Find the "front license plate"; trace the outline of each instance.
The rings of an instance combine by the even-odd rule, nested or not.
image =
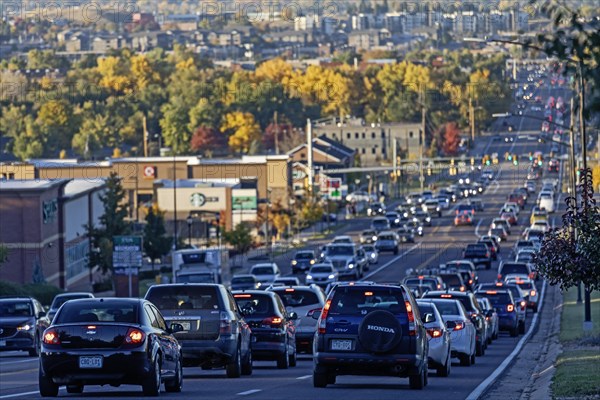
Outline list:
[[[2,347],[6,346],[6,341],[0,341],[0,347]]]
[[[80,356],[79,359],[79,367],[83,369],[87,369],[102,368],[103,364],[103,357],[101,356]]]
[[[331,343],[331,350],[343,350],[347,351],[351,350],[352,346],[352,341],[350,340],[332,340]]]

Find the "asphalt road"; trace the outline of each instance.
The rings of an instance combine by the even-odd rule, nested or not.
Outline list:
[[[185,399],[207,398],[213,400],[238,399],[242,398],[295,400],[343,398],[349,400],[379,399],[383,400],[400,398],[426,400],[438,400],[442,398],[463,399],[488,376],[489,376],[514,348],[520,337],[512,338],[501,332],[499,339],[488,347],[485,356],[477,358],[476,366],[462,367],[454,362],[450,378],[439,378],[430,374],[429,385],[422,391],[409,390],[408,379],[388,377],[366,377],[346,376],[338,377],[336,384],[323,389],[315,389],[312,385],[312,361],[310,356],[301,355],[297,367],[279,371],[273,362],[255,362],[253,375],[236,379],[227,379],[223,370],[204,371],[199,368],[184,369],[184,388],[181,394],[161,393],[161,397]],[[424,237],[418,238],[416,244],[404,244],[398,256],[381,254],[379,264],[372,267],[365,279],[384,282],[396,282],[404,277],[407,269],[423,267],[437,264],[461,257],[462,249],[469,243],[476,241],[478,236],[486,233],[490,222],[495,217],[510,191],[524,182],[526,174],[526,158],[522,157],[520,165],[516,166],[502,160],[496,167],[498,177],[481,197],[485,206],[485,211],[477,213],[473,227],[453,227],[452,210],[448,210],[441,218],[434,218],[432,227],[426,227]],[[12,398],[39,398],[37,382],[38,360],[27,357],[25,353],[8,352],[0,354],[0,400]],[[539,131],[540,122],[516,117],[509,117],[518,131],[510,133],[514,141],[494,141],[491,137],[479,140],[490,140],[486,145],[489,154],[496,152],[502,157],[505,151],[521,155],[540,150],[548,153],[550,145],[520,137],[519,131]],[[86,387],[83,395],[70,395],[61,387],[60,397],[89,398],[141,397],[141,389],[135,386],[124,386],[119,388],[93,386]],[[360,218],[346,226],[344,233],[356,236],[369,226],[369,218]],[[490,270],[479,269],[479,282],[491,282],[495,279],[498,260]],[[509,258],[511,248],[519,233],[514,231],[508,242],[502,244],[499,260]],[[524,210],[520,213],[518,231],[528,225],[529,212],[535,200],[531,198]],[[290,274],[291,253],[275,257],[284,274]],[[557,201],[561,207],[550,219],[551,224],[560,224],[559,219],[564,206],[561,196]],[[533,315],[529,311],[527,329]],[[502,131],[502,137],[508,135]]]

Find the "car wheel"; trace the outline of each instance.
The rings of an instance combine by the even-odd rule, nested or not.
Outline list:
[[[524,334],[525,332],[525,322],[521,322],[519,325],[519,334]]]
[[[295,367],[297,364],[297,352],[295,348],[294,351],[289,357],[289,366],[291,367]]]
[[[40,352],[40,343],[39,336],[40,335],[36,334],[34,340],[34,347],[28,351],[30,357],[38,357]]]
[[[66,388],[67,393],[74,394],[79,394],[83,393],[84,387],[83,385],[67,385]]]
[[[487,344],[489,345],[492,344],[493,339],[493,335],[490,335],[487,340]]]
[[[466,354],[459,356],[461,366],[471,366],[471,356]]]
[[[178,393],[182,391],[183,381],[183,370],[181,360],[181,355],[180,358],[177,362],[175,368],[175,377],[170,380],[165,382],[165,391],[171,393]]]
[[[42,374],[42,370],[40,365],[38,379],[40,396],[45,397],[57,397],[59,389],[59,385],[55,384],[51,379]]]
[[[510,336],[513,337],[517,337],[518,335],[518,327],[515,327],[510,330]]]
[[[337,377],[335,373],[332,373],[328,374],[328,379],[327,383],[330,384],[335,384],[336,382],[336,377]]]
[[[399,253],[399,252],[398,248],[395,248],[393,254],[396,255]]]
[[[251,375],[253,371],[253,365],[252,352],[250,349],[246,358],[244,362],[241,367],[241,374],[244,375]]]
[[[286,344],[284,353],[279,355],[277,359],[277,368],[280,369],[288,369],[289,365],[289,354],[288,345]]]
[[[409,384],[411,389],[421,390],[425,387],[426,381],[425,383],[426,378],[427,370],[424,366],[419,372],[418,375],[413,375],[409,376]]]
[[[496,330],[493,334],[492,336],[493,340],[499,339],[498,338],[498,330]]]
[[[446,362],[444,366],[437,368],[437,376],[440,377],[447,377],[450,375],[451,367],[451,358],[450,354],[448,354]]]
[[[478,342],[476,345],[476,356],[482,356],[485,354],[485,350],[483,342]]]
[[[538,305],[536,304],[533,308],[533,312],[536,313],[538,312]]]
[[[161,377],[160,357],[161,356],[157,355],[154,362],[152,367],[149,372],[148,376],[144,380],[142,387],[144,396],[148,396],[155,397],[159,395],[160,391]]]
[[[476,355],[474,354],[473,353],[470,357],[471,361],[471,365],[475,365],[476,361]]]
[[[313,386],[316,388],[325,388],[329,381],[329,379],[326,368],[317,365],[313,371]]]
[[[241,375],[241,352],[239,347],[238,346],[236,353],[235,358],[231,360],[231,363],[227,364],[226,369],[226,374],[228,378],[239,378]]]

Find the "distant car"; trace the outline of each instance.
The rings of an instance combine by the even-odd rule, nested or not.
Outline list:
[[[301,284],[300,280],[296,277],[290,277],[280,276],[274,280],[273,285],[292,286],[297,286]]]
[[[379,254],[377,250],[373,244],[368,244],[361,246],[364,251],[367,257],[369,264],[378,264],[378,260]]]
[[[464,211],[459,214],[456,215],[454,219],[454,225],[456,226],[469,225],[473,225],[472,213],[471,213],[467,211]]]
[[[82,393],[85,385],[102,385],[109,384],[117,387],[122,384],[141,385],[144,396],[158,396],[163,383],[167,392],[180,392],[183,384],[183,364],[182,347],[174,335],[184,331],[183,326],[178,323],[167,324],[161,313],[153,303],[142,299],[118,298],[88,298],[68,301],[58,311],[51,326],[44,332],[39,365],[39,392],[44,397],[54,397],[58,395],[60,385],[66,385],[67,393]]]
[[[335,236],[331,242],[332,243],[339,244],[337,243],[346,244],[353,244],[354,242],[352,238],[350,236],[346,235],[337,235],[339,236]]]
[[[7,297],[5,298],[0,298],[0,326],[1,330],[0,337],[0,351],[27,351],[31,357],[37,357],[39,354],[40,346],[43,339],[43,331],[50,325],[50,321],[45,312],[43,307],[39,301],[30,297]]]
[[[83,298],[92,298],[96,297],[91,293],[87,292],[70,292],[62,293],[55,296],[48,312],[48,318],[51,322],[55,315],[58,310],[66,301]]]
[[[399,225],[400,223],[400,214],[397,212],[393,211],[391,212],[386,212],[385,216],[388,220],[390,224],[391,227],[395,227]]]
[[[359,240],[361,244],[371,244],[376,242],[377,238],[377,233],[375,230],[369,229],[361,232],[360,237],[359,235]]]
[[[255,275],[247,274],[242,274],[240,275],[236,275],[231,278],[230,286],[231,290],[257,290],[261,288],[261,284]]]
[[[307,271],[312,265],[316,263],[317,257],[314,251],[310,250],[298,250],[295,254],[291,262],[292,269],[292,273],[297,273]]]
[[[373,198],[366,192],[362,191],[359,191],[348,194],[346,197],[346,201],[349,202],[368,202]]]
[[[405,242],[414,243],[415,239],[415,237],[412,229],[406,226],[402,226],[396,230],[401,242]]]
[[[417,302],[422,319],[428,334],[429,345],[428,356],[428,365],[430,369],[435,368],[437,372],[437,376],[444,377],[449,376],[451,369],[451,345],[450,332],[436,307],[434,303],[417,300]]]
[[[332,264],[328,263],[314,264],[307,273],[305,282],[308,286],[308,284],[315,284],[326,287],[328,284],[333,283],[338,281],[339,274]]]
[[[416,218],[425,226],[432,226],[432,220],[431,215],[428,211],[417,210],[414,215],[414,218]]]
[[[442,217],[442,213],[440,205],[438,200],[434,199],[430,199],[425,201],[422,205],[422,210],[429,213],[433,215],[434,214],[438,215],[438,217]]]
[[[470,199],[469,202],[469,206],[473,208],[476,212],[480,212],[484,211],[484,207],[483,203],[481,199]]]
[[[378,239],[376,243],[375,242],[375,247],[378,252],[391,251],[394,255],[398,254],[399,250],[399,237],[395,232],[391,231],[383,231],[378,235]]]
[[[371,222],[371,229],[379,233],[379,232],[391,229],[390,223],[389,222],[387,218],[383,217],[375,217]]]
[[[367,209],[367,215],[370,216],[381,215],[385,215],[386,211],[386,207],[385,204],[379,202],[375,202],[370,204]]]
[[[256,276],[261,284],[269,284],[275,281],[280,275],[280,270],[276,263],[261,263],[255,265],[251,267],[249,273]]]

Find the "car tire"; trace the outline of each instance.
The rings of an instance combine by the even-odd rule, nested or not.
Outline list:
[[[153,397],[158,396],[160,392],[161,378],[160,356],[156,355],[154,362],[150,370],[148,376],[144,380],[142,384],[142,389],[144,396]]]
[[[253,370],[253,364],[252,353],[249,349],[248,354],[241,367],[241,375],[243,375],[248,376],[252,374]]]
[[[498,331],[495,331],[493,335],[492,334],[492,338],[493,340],[497,340],[498,338]]]
[[[83,393],[84,387],[84,385],[67,385],[66,388],[67,393],[74,394],[79,394]]]
[[[482,342],[478,342],[476,345],[476,351],[475,355],[478,356],[484,356],[485,354],[485,350],[484,343]]]
[[[336,377],[337,377],[335,373],[332,373],[328,374],[328,384],[335,384],[336,382]]]
[[[181,359],[181,355],[180,358],[177,362],[175,368],[175,377],[165,382],[164,386],[166,392],[173,393],[178,393],[182,391],[183,381],[183,369]]]
[[[40,343],[39,336],[40,335],[36,334],[34,340],[34,347],[28,351],[29,356],[32,357],[39,357],[40,349]]]
[[[521,322],[519,325],[519,334],[525,334],[525,322]]]
[[[398,255],[399,251],[398,248],[395,248],[393,252],[394,255]]]
[[[536,304],[533,308],[533,312],[536,313],[538,312],[538,305]]]
[[[402,339],[402,327],[396,316],[392,313],[386,310],[379,310],[368,313],[363,319],[358,328],[358,340],[363,347],[370,352],[379,354],[386,353],[394,349]],[[385,332],[371,330],[367,329],[370,325],[374,325],[389,328],[389,331]]]
[[[329,377],[328,376],[327,371],[324,367],[316,366],[314,370],[313,371],[313,386],[316,388],[325,388],[327,385],[329,381]]]
[[[518,335],[518,327],[515,327],[510,330],[510,336],[513,337],[517,337]]]
[[[471,363],[471,365],[475,365],[476,361],[476,354],[472,354],[470,357]]]
[[[409,384],[411,389],[420,390],[421,390],[425,387],[426,383],[427,368],[423,367],[419,372],[417,375],[410,375],[409,378]]]
[[[294,351],[289,357],[289,366],[292,367],[296,367],[297,365],[297,352],[295,348]]]
[[[436,372],[438,377],[447,377],[450,375],[451,369],[451,357],[449,353],[445,364],[445,365],[442,366],[437,368]]]
[[[43,375],[40,365],[39,372],[38,380],[39,386],[39,392],[42,397],[57,397],[59,389],[59,385],[54,383],[53,380]]]
[[[471,356],[467,354],[464,354],[459,357],[461,366],[471,366]]]
[[[284,353],[280,354],[277,358],[277,368],[280,369],[288,369],[289,367],[289,353],[288,346],[286,343],[286,348]]]
[[[238,345],[236,353],[235,358],[231,360],[231,362],[226,365],[226,374],[228,378],[239,378],[241,375],[241,351]]]

